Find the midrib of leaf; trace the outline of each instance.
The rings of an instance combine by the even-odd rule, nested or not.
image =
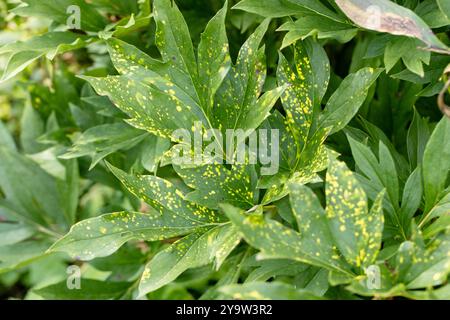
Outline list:
[[[181,229],[192,230],[190,231],[195,230],[203,228],[213,227],[225,225],[229,223],[229,222],[225,223],[211,223],[195,226],[183,227],[179,226],[173,227],[145,227],[133,229],[132,233],[133,232],[139,232],[149,230],[156,230],[164,228],[171,229],[178,229],[183,230]],[[103,238],[114,235],[126,233],[127,231],[120,231],[116,232],[108,232],[107,234],[95,236],[87,238],[81,239],[72,239],[66,243],[69,243],[67,244],[83,241],[88,241]],[[133,238],[137,238],[131,234],[130,234],[129,237]],[[136,237],[140,239],[140,236]]]

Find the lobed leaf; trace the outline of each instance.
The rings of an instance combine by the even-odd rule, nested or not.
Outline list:
[[[203,230],[189,235],[179,240],[167,248],[159,252],[146,266],[142,275],[139,286],[139,292],[140,296],[144,295],[161,287],[173,281],[183,272],[188,269],[203,266],[215,261],[218,268],[225,259],[239,242],[240,238],[237,234],[233,226],[227,225],[223,225],[207,230]]]

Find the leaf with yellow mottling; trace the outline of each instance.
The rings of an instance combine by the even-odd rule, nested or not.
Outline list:
[[[113,166],[108,164],[109,168],[113,173],[130,192],[150,205],[163,214],[165,210],[169,210],[173,216],[181,216],[186,219],[198,224],[215,224],[224,220],[214,211],[203,206],[192,203],[185,199],[185,195],[169,181],[152,175],[140,175],[132,176]]]
[[[290,259],[325,268],[341,273],[352,275],[352,271],[348,270],[348,265],[338,256],[334,259],[329,259],[325,252],[324,254],[317,250],[317,246],[311,247],[311,243],[316,243],[318,237],[312,238],[310,233],[301,234],[289,228],[274,220],[266,218],[262,215],[258,214],[245,215],[243,211],[230,205],[224,204],[220,206],[225,213],[247,242],[252,246],[260,250],[265,258]]]
[[[169,82],[165,81],[166,88],[156,88],[148,83],[141,81],[140,77],[136,75],[123,75],[119,76],[109,76],[105,78],[81,77],[88,81],[100,95],[109,96],[116,106],[132,118],[126,121],[139,129],[145,130],[158,136],[171,139],[174,131],[181,128],[191,129],[193,123],[197,121],[203,123],[206,128],[209,128],[208,122],[200,106],[186,94]]]
[[[239,52],[236,64],[232,66],[223,83],[218,90],[211,120],[214,127],[221,129],[224,133],[226,129],[242,129],[244,130],[255,129],[268,117],[273,106],[285,89],[282,85],[261,95],[266,77],[265,48],[260,46],[264,35],[268,27],[270,20],[266,19],[261,24],[242,46]]]
[[[327,153],[324,146],[324,142],[331,128],[321,127],[315,129],[315,123],[320,114],[321,106],[321,101],[327,89],[330,73],[329,61],[323,48],[317,43],[311,40],[297,42],[294,47],[294,65],[293,68],[281,53],[277,74],[278,85],[287,86],[281,97],[286,114],[286,118],[276,114],[269,118],[269,125],[281,131],[281,155],[280,172],[272,177],[262,177],[258,184],[259,187],[268,189],[262,202],[266,204],[275,201],[285,196],[288,192],[285,182],[294,180],[298,182],[308,183],[317,177],[315,173],[324,170],[327,165]]]
[[[411,290],[422,288],[426,288],[440,285],[446,282],[450,273],[450,258],[449,254],[450,250],[450,234],[448,230],[443,234],[441,234],[434,239],[426,249],[416,243],[409,249],[410,253],[411,262],[405,266],[403,266],[402,273],[402,282],[405,283],[407,288]],[[397,262],[400,263],[400,256]]]
[[[182,273],[188,269],[199,267],[215,262],[217,269],[239,242],[240,238],[234,227],[229,224],[193,233],[179,240],[167,248],[156,254],[150,262],[146,265],[141,278],[139,286],[139,295],[142,296],[150,292],[154,291],[176,279]]]
[[[311,189],[301,184],[290,183],[289,187],[290,191],[290,201],[293,213],[297,223],[297,227],[302,238],[302,245],[305,250],[309,250],[313,253],[320,254],[321,257],[330,261],[334,260],[339,261],[340,257],[339,253],[336,247],[331,233],[328,226],[327,216],[318,199]]]
[[[140,129],[146,130],[161,137],[177,139],[171,135],[178,129],[185,129],[192,133],[194,122],[200,122],[205,129],[217,128],[221,130],[232,129],[254,130],[269,116],[273,106],[285,88],[279,87],[262,94],[266,75],[264,48],[259,47],[270,20],[265,20],[242,46],[235,66],[231,66],[225,27],[226,4],[208,24],[201,37],[196,59],[186,22],[176,5],[167,0],[157,0],[154,4],[154,17],[157,25],[156,44],[162,56],[162,61],[154,59],[138,49],[120,40],[112,38],[107,40],[109,52],[114,65],[121,75],[103,78],[81,77],[89,82],[100,95],[109,96],[116,106],[129,116],[128,123]]]
[[[258,194],[255,189],[256,172],[253,166],[249,165],[233,165],[230,170],[221,164],[211,164],[190,168],[191,167],[184,168],[177,166],[173,166],[177,172],[187,185],[196,190],[187,194],[185,198],[190,201],[207,207],[213,209],[218,209],[219,203],[225,202],[244,209],[248,209],[254,206],[257,200],[256,197]]]
[[[95,258],[107,256],[115,252],[125,243],[131,240],[145,240],[149,241],[162,240],[187,234],[203,227],[203,225],[168,210],[163,210],[162,214],[153,210],[149,213],[123,212],[106,214],[101,216],[84,220],[74,225],[68,233],[54,244],[49,250],[65,252],[74,258],[85,260],[90,260]]]
[[[214,106],[214,98],[217,91],[231,68],[231,59],[229,53],[228,42],[226,33],[225,22],[228,1],[225,1],[224,7],[210,20],[205,30],[201,36],[201,40],[198,49],[198,86],[200,93],[200,98],[208,116]]]
[[[178,76],[182,78],[182,82],[187,86],[183,88],[187,92],[191,92],[193,99],[198,101],[198,95],[195,87],[195,83],[198,77],[197,65],[193,46],[187,24],[183,16],[175,3],[169,0],[155,0],[153,8],[153,16],[156,23],[156,44],[162,56],[164,62],[170,62],[169,67],[179,70]]]
[[[330,98],[319,120],[320,126],[324,128],[331,127],[332,129],[330,134],[336,133],[344,128],[356,114],[366,99],[370,88],[375,82],[383,70],[370,68],[363,68],[356,72],[346,77]]]
[[[387,191],[388,197],[392,205],[395,209],[399,209],[399,183],[395,163],[393,158],[387,147],[380,141],[379,144],[379,155],[378,160],[369,147],[348,136],[349,141],[354,159],[359,170],[370,180],[377,192],[381,192],[385,188]]]
[[[369,214],[367,199],[366,195],[360,184],[352,172],[347,168],[345,164],[336,160],[332,159],[326,177],[326,192],[327,202],[326,213],[329,223],[330,229],[336,244],[342,254],[351,265],[358,267],[367,266],[373,261],[380,247],[383,223],[383,216],[381,204],[383,193],[375,202],[374,207]]]
[[[295,71],[291,69],[288,62],[284,56],[280,53],[279,64],[277,72],[278,84],[290,84],[284,92],[281,98],[286,114],[286,121],[300,145],[302,148],[308,137],[312,125],[314,108],[313,73],[309,58],[302,43],[298,41],[294,47]]]

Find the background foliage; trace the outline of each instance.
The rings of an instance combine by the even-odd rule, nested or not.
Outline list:
[[[450,269],[450,119],[446,104],[450,61],[450,8],[445,0],[312,0],[185,0],[173,2],[169,0],[47,0],[0,0],[0,298],[38,299],[387,299],[403,297],[414,299],[450,299],[449,273]],[[172,164],[170,155],[179,142],[170,137],[176,128],[190,128],[197,121],[207,128],[255,130],[259,128],[280,129],[280,171],[271,176],[261,175],[261,164],[221,165],[203,163],[189,167]],[[69,290],[66,285],[68,265],[81,267],[81,290]],[[67,8],[75,4],[82,10],[79,30],[67,26]],[[380,284],[375,288],[367,285],[369,270],[380,271]]]

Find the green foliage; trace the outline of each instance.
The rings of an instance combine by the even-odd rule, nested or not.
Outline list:
[[[5,4],[9,14],[1,13],[0,56],[0,296],[30,299],[333,299],[450,299],[448,279],[450,272],[450,120],[444,114],[448,88],[442,85],[448,78],[450,11],[447,1],[313,0],[108,1],[104,0],[49,1],[23,0]],[[275,131],[278,135],[257,143],[257,150],[251,149],[254,133]],[[70,270],[79,270],[80,291],[69,289]],[[267,172],[267,158],[278,160],[275,172]],[[190,163],[176,162],[176,155],[195,159]],[[228,140],[228,131],[243,133]],[[17,294],[17,287],[28,289],[24,295]],[[196,158],[199,152],[209,156]],[[235,160],[244,152],[241,162]]]

